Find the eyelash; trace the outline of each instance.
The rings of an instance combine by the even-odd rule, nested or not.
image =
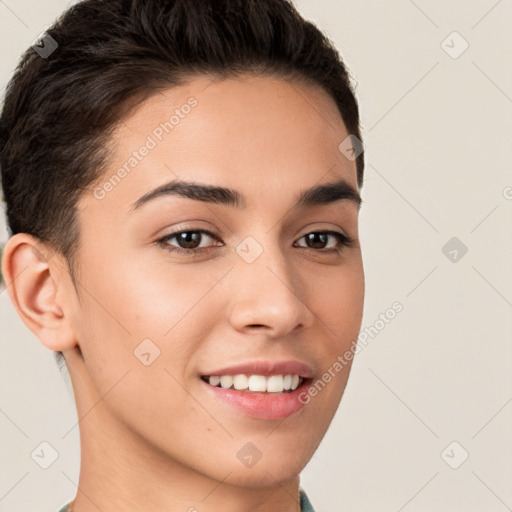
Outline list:
[[[170,246],[167,242],[181,234],[186,233],[199,233],[204,234],[218,241],[218,238],[210,231],[202,229],[187,229],[172,233],[167,235],[155,241],[166,250],[173,253],[186,255],[187,256],[192,256],[196,255],[200,252],[209,248],[184,249],[176,246]],[[327,230],[325,231],[314,231],[304,234],[299,240],[310,234],[322,234],[331,235],[337,238],[339,242],[339,246],[335,248],[325,249],[316,249],[308,247],[302,247],[300,248],[308,249],[322,253],[330,253],[334,252],[341,253],[344,247],[351,247],[354,243],[354,239],[340,232]]]

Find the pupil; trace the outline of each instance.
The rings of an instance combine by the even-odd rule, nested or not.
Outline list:
[[[308,247],[311,247],[316,248],[316,246],[318,242],[315,242],[315,238],[319,238],[322,240],[319,242],[321,245],[325,245],[327,241],[327,234],[323,233],[310,233],[306,238]]]
[[[196,248],[194,245],[196,242],[199,246],[200,242],[201,234],[197,232],[185,232],[180,234],[179,241],[180,239],[180,244],[183,248],[190,249]],[[181,245],[184,244],[186,245]]]

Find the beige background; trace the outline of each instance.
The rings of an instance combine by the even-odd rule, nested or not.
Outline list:
[[[506,511],[512,509],[512,263],[512,187],[512,105],[512,0],[445,1],[298,0],[298,8],[331,36],[344,56],[358,82],[367,155],[366,179],[363,191],[362,234],[367,287],[363,328],[376,327],[377,333],[357,356],[345,395],[328,435],[302,475],[302,484],[318,512]],[[30,510],[53,512],[76,493],[79,464],[79,444],[76,411],[50,352],[46,351],[16,315],[4,289],[0,294],[1,364],[0,423],[1,438],[0,511],[23,512]],[[19,55],[69,3],[62,0],[0,0],[0,88],[9,80]],[[34,462],[30,453],[45,440],[59,452],[56,462],[45,471]],[[397,300],[404,310],[383,328],[375,321]],[[442,247],[455,236],[455,246]],[[461,242],[469,251],[462,256]]]

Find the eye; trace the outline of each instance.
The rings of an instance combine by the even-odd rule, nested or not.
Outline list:
[[[208,230],[198,229],[196,230],[189,230],[181,231],[167,235],[156,241],[167,250],[173,252],[191,255],[199,253],[201,249],[205,249],[205,247],[200,247],[201,243],[205,237],[212,238],[218,241],[218,238]],[[180,246],[179,247],[169,244],[172,239],[176,239],[176,240]]]
[[[340,252],[345,247],[353,245],[354,241],[352,238],[342,233],[334,231],[319,231],[315,232],[312,232],[305,235],[298,240],[305,239],[306,241],[306,248],[315,250],[316,249],[320,250],[320,252],[328,252],[335,251]],[[329,236],[335,238],[339,243],[333,247],[325,247],[329,240]],[[303,245],[298,247],[304,247]]]

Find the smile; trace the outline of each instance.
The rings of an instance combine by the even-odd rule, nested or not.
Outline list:
[[[264,376],[262,375],[255,375],[238,374],[234,375],[222,375],[206,376],[200,377],[211,386],[215,387],[219,387],[223,389],[233,389],[246,392],[275,393],[291,392],[297,389],[302,383],[304,379],[297,374],[277,375]]]
[[[215,404],[230,414],[235,413],[254,419],[263,420],[281,420],[302,411],[307,403],[299,399],[313,380],[294,374],[264,376],[255,374],[250,375],[244,374],[234,374],[236,375],[203,376],[199,379],[203,384],[205,392]],[[242,388],[237,390],[235,385]],[[289,390],[284,388],[289,386]]]

